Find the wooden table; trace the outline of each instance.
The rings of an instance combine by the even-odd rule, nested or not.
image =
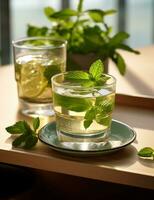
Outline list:
[[[143,188],[154,189],[154,161],[140,159],[137,155],[137,151],[141,148],[148,146],[154,147],[154,110],[134,107],[117,105],[114,114],[114,119],[122,121],[128,124],[134,128],[137,134],[137,138],[132,144],[117,152],[110,154],[97,157],[85,158],[73,157],[56,152],[40,142],[37,145],[34,150],[24,150],[17,148],[13,148],[11,144],[13,138],[5,131],[5,127],[14,124],[18,120],[26,119],[27,120],[31,120],[18,113],[18,103],[16,85],[14,78],[14,72],[13,67],[9,66],[0,68],[0,89],[1,93],[0,104],[0,162],[18,165],[52,172],[56,172],[99,180],[135,186]],[[42,125],[53,119],[46,118],[41,118]]]

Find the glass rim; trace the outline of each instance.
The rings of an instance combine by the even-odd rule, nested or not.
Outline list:
[[[20,38],[16,40],[12,40],[12,43],[13,47],[17,48],[32,49],[53,49],[65,47],[67,44],[67,40],[54,38],[47,36],[48,37],[44,36],[36,36],[34,37],[26,37]],[[28,46],[24,44],[18,44],[21,42],[31,41],[34,40],[49,40],[54,42],[58,41],[56,42],[60,42],[62,43],[55,46],[51,45],[43,46],[44,45],[36,46]]]
[[[82,86],[76,85],[77,86],[73,85],[74,86],[68,85],[64,85],[62,81],[62,83],[58,83],[58,82],[53,79],[55,79],[59,76],[63,76],[69,72],[64,72],[56,74],[51,77],[51,84],[55,84],[53,85],[57,86],[70,89],[77,89],[81,90],[82,88],[82,90],[95,89],[106,88],[111,87],[111,86],[116,84],[116,78],[112,75],[105,73],[103,74],[106,75],[112,78],[112,82],[107,84],[106,83],[103,85],[97,86],[85,87],[81,85]]]

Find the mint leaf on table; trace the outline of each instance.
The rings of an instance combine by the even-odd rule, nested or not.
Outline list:
[[[145,147],[141,149],[138,153],[139,156],[142,157],[153,157],[154,160],[154,149],[150,147]]]
[[[13,125],[6,128],[7,132],[14,134],[20,134],[25,131],[25,127],[23,121],[19,121],[17,122]]]
[[[36,131],[39,128],[40,124],[40,120],[38,117],[33,119],[33,130],[30,126],[26,121],[21,121],[17,122],[13,125],[8,127],[6,127],[6,131],[10,133],[11,134],[20,134],[12,143],[13,146],[16,147],[21,147],[26,149],[30,149],[35,146],[38,140],[37,134]]]
[[[39,128],[40,124],[40,120],[37,116],[37,118],[34,118],[33,121],[33,127],[35,133],[38,128]]]

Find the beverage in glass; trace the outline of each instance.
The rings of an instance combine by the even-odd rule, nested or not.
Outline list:
[[[48,37],[32,37],[28,38],[20,39],[13,42],[13,50],[15,70],[15,77],[17,84],[18,92],[20,107],[21,112],[26,115],[35,116],[41,116],[39,115],[46,116],[54,114],[51,108],[52,101],[51,78],[54,75],[61,72],[65,72],[66,62],[66,41],[62,40],[58,40],[52,39]]]
[[[107,79],[106,83],[98,86],[86,87],[79,83],[66,79],[68,72],[64,73],[58,74],[52,77],[53,103],[53,105],[56,117],[56,129],[58,137],[60,141],[67,145],[75,145],[76,149],[84,150],[88,150],[94,147],[95,144],[105,145],[108,141],[112,119],[112,113],[114,108],[115,100],[115,94],[116,82],[114,77],[110,75],[106,74]]]

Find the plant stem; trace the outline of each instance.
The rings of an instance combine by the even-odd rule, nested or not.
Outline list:
[[[71,48],[73,41],[73,33],[75,29],[76,28],[79,21],[80,17],[82,13],[83,4],[83,0],[80,0],[77,8],[78,12],[78,13],[75,23],[74,21],[74,25],[73,25],[71,30],[70,31],[70,36],[69,40],[70,46]]]

